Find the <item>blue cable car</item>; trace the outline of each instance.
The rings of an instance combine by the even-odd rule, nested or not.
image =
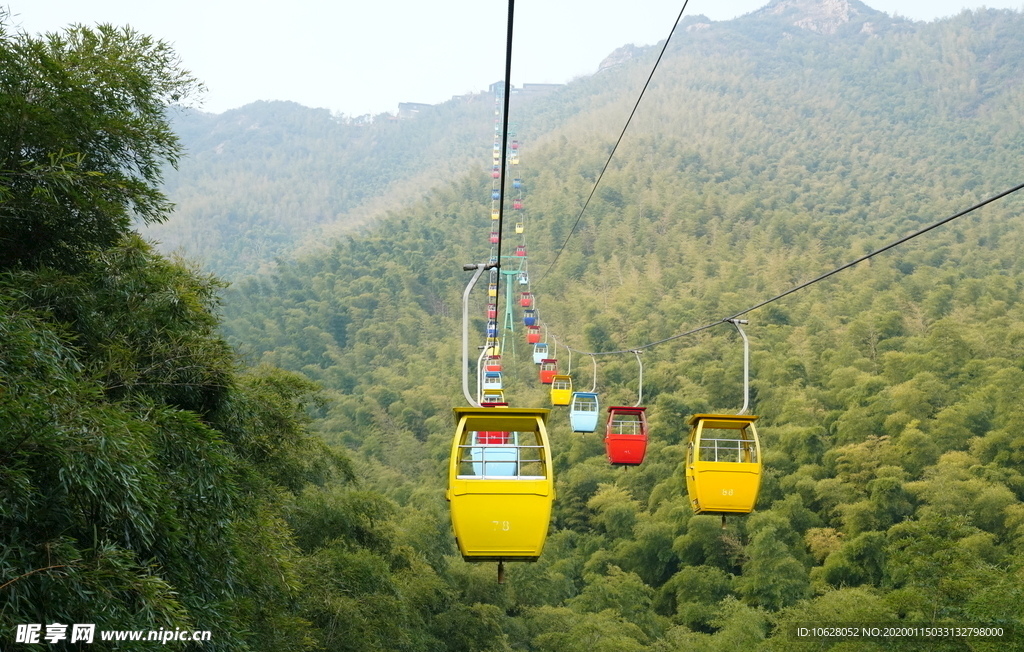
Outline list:
[[[520,189],[522,186],[522,180],[519,178],[515,178],[513,181],[513,188],[516,189]]]
[[[541,364],[542,360],[547,359],[549,351],[547,343],[542,342],[534,345],[533,360],[535,364]]]
[[[492,200],[499,200],[500,198],[500,190],[496,189],[492,189]]]
[[[524,312],[524,324],[527,326],[532,326],[536,325],[537,320],[536,315],[536,309],[525,309]]]
[[[570,410],[570,423],[573,432],[590,433],[595,432],[599,419],[599,405],[597,392],[573,392]]]
[[[500,372],[496,371],[486,371],[483,379],[482,388],[485,390],[499,390],[503,389],[502,377]]]

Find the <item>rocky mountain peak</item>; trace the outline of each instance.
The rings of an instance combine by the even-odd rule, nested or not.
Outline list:
[[[780,16],[794,26],[823,34],[835,34],[839,27],[854,20],[869,17],[880,13],[857,0],[774,0],[753,14]]]

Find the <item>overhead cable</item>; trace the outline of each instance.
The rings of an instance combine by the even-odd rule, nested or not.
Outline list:
[[[570,232],[556,254],[554,259],[538,280],[538,282],[546,276],[554,266],[576,229],[582,217],[594,195],[618,147],[621,142],[630,123],[637,110],[665,52],[671,38],[680,22],[688,2],[685,0],[674,24],[661,50],[648,78],[643,87],[631,112],[594,185]]]
[[[500,180],[497,255],[497,266],[500,268],[505,198],[507,159],[508,133],[508,117],[511,89],[511,69],[513,38],[514,0],[509,0],[508,5],[507,33],[503,107],[503,117]],[[501,274],[498,274],[495,289],[498,294],[495,298],[496,305],[500,291]]]
[[[729,323],[740,317],[805,288],[915,238],[936,228],[966,215],[984,206],[1014,193],[1024,188],[1023,183],[990,197],[960,212],[936,222],[823,274],[723,319],[653,342],[623,350],[600,352],[588,352],[571,349],[577,353],[594,356],[633,353],[638,350],[644,350],[660,344],[698,333],[722,324]]]

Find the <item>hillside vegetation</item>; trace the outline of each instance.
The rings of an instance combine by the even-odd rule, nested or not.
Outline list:
[[[454,405],[460,404],[457,323],[464,262],[485,260],[489,177],[470,174],[361,236],[338,241],[331,251],[282,266],[273,277],[241,282],[227,294],[228,333],[251,358],[301,372],[325,386],[328,400],[315,425],[329,441],[353,450],[361,478],[394,501],[396,529],[439,570],[459,577],[454,588],[493,630],[458,649],[582,650],[825,649],[786,634],[794,623],[907,622],[1019,622],[1024,481],[1018,461],[1022,338],[1021,199],[1007,199],[751,315],[754,411],[761,416],[767,471],[757,511],[721,529],[717,518],[691,515],[680,465],[690,413],[736,409],[742,403],[740,339],[725,327],[646,350],[643,392],[652,418],[652,443],[644,465],[626,472],[608,467],[599,436],[572,435],[563,409],[552,414],[558,496],[551,535],[540,563],[512,567],[507,586],[493,586],[493,565],[471,566],[452,556],[442,492]],[[664,62],[576,235],[551,270],[547,270],[600,170],[653,55],[570,85],[561,96],[567,104],[585,108],[559,128],[535,138],[521,121],[532,278],[542,318],[560,341],[587,352],[635,347],[722,318],[1020,182],[1021,20],[1014,12],[985,11],[921,26],[874,15],[831,36],[797,29],[777,17],[756,15],[683,33]],[[599,359],[598,389],[605,405],[635,402],[638,372],[632,355]],[[514,405],[546,405],[521,342],[510,393]],[[589,385],[590,361],[575,358],[576,379]],[[422,540],[426,512],[437,538]],[[1006,649],[1008,642],[989,642],[974,649]]]
[[[10,640],[21,623],[97,623],[97,629],[211,630],[210,642],[180,644],[183,650],[323,650],[437,652],[641,652],[755,650],[1024,650],[1024,416],[1018,392],[1024,381],[1024,197],[1012,196],[751,314],[753,404],[763,439],[765,478],[756,512],[726,520],[691,513],[682,468],[689,415],[741,405],[741,344],[729,326],[645,349],[643,396],[651,418],[651,441],[644,465],[626,470],[607,465],[600,435],[572,434],[564,407],[551,413],[557,495],[547,546],[537,564],[509,564],[506,584],[495,583],[495,564],[467,564],[457,555],[444,496],[454,405],[461,405],[459,319],[466,264],[488,257],[491,111],[442,107],[430,123],[362,127],[291,105],[261,103],[218,118],[196,114],[195,168],[175,177],[182,146],[164,112],[193,94],[196,83],[165,44],[127,30],[74,28],[61,38],[10,34],[0,25],[0,120],[0,181],[0,636]],[[1020,123],[1024,94],[1024,14],[984,10],[925,25],[889,18],[852,1],[852,18],[828,34],[796,27],[809,0],[724,23],[685,20],[577,232],[555,260],[656,56],[655,50],[574,83],[513,115],[522,148],[532,286],[552,338],[585,352],[633,348],[720,319],[1024,180]],[[411,204],[289,261],[268,262],[300,245],[297,224],[323,223],[430,170],[459,170],[464,147],[482,158]],[[197,207],[190,225],[229,274],[266,269],[229,287],[186,262],[161,256],[129,227],[133,216],[155,225],[174,223],[169,199]],[[997,625],[1013,633],[999,641],[822,641],[795,637],[798,625],[897,624]],[[639,387],[634,356],[600,356],[597,383],[603,405],[634,403]],[[504,357],[512,404],[546,406],[522,338]],[[352,155],[330,175],[312,174],[331,159],[315,142],[333,142]],[[483,288],[473,297],[474,331],[483,343]],[[588,386],[591,361],[576,354],[572,374]],[[283,199],[293,212],[264,211],[254,198]],[[81,649],[152,649],[100,640]],[[403,155],[425,167],[396,173]]]

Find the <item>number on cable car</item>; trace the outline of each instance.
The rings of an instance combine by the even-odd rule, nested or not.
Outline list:
[[[590,392],[573,392],[570,407],[570,423],[573,432],[591,433],[596,430],[599,414],[598,393]]]
[[[566,406],[570,404],[572,393],[572,381],[570,375],[557,374],[553,376],[551,383],[550,395],[552,404],[556,406]]]
[[[694,512],[698,514],[748,513],[753,510],[759,493],[762,470],[759,440],[754,423],[759,417],[748,415],[695,414],[690,421],[691,428],[687,452],[686,471],[687,489]]]
[[[539,376],[541,384],[551,384],[557,374],[557,359],[545,359],[541,361],[539,371]]]
[[[448,487],[445,498],[450,501],[452,522],[460,551],[465,561],[535,561],[541,554],[547,534],[555,491],[550,446],[545,425],[550,410],[541,409],[494,407],[459,407],[454,409],[457,426],[451,450]]]
[[[642,463],[646,452],[647,438],[647,424],[645,414],[646,407],[614,406],[608,408],[608,415],[605,440],[607,456],[611,464],[632,465],[638,465]]]

